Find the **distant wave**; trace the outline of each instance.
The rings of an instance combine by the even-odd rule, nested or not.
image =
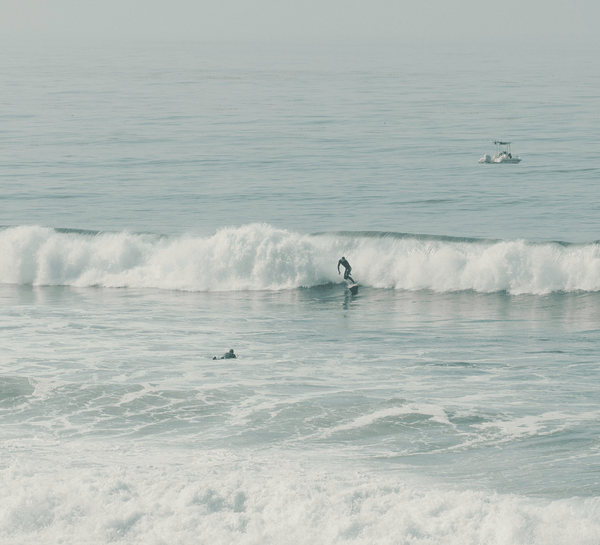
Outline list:
[[[483,292],[506,291],[513,294],[544,294],[559,291],[600,291],[600,245],[596,242],[573,244],[564,242],[532,243],[521,240],[499,240],[378,232],[335,232],[304,235],[262,224],[221,229],[211,236],[167,236],[121,232],[115,233],[25,226],[0,228],[0,284],[15,284],[155,288],[174,290],[203,291],[282,290],[341,282],[336,267],[339,258],[344,254],[353,265],[353,277],[363,285],[375,288],[414,290],[426,289],[441,292],[468,290]]]

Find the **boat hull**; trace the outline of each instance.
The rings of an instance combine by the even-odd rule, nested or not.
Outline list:
[[[494,157],[491,161],[493,163],[502,163],[517,164],[521,162],[521,158],[519,157],[514,157],[510,158],[504,157],[497,157],[499,158]]]

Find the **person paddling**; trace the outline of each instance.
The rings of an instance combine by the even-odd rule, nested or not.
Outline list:
[[[235,359],[237,357],[233,349],[230,349],[229,352],[226,353],[221,357],[217,359]],[[215,360],[218,358],[216,357],[217,356],[213,357],[213,360]]]

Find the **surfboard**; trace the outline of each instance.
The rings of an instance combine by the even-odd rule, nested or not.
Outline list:
[[[359,285],[356,283],[347,283],[347,286],[351,294],[355,295],[358,293],[358,289]]]

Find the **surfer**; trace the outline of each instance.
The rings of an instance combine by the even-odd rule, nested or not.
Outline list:
[[[228,359],[235,358],[237,357],[233,349],[230,349],[230,351],[226,353],[221,357],[218,359]],[[217,359],[216,355],[214,358],[213,356],[213,360],[215,360]]]
[[[340,265],[341,265],[345,268],[344,277],[345,280],[349,280],[353,283],[355,282],[350,275],[352,268],[349,263],[343,255],[342,257],[338,262],[337,268],[338,270],[338,274],[340,274]]]

